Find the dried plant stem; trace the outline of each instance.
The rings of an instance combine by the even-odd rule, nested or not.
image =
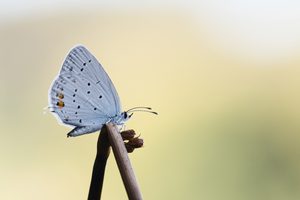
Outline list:
[[[104,177],[106,164],[108,158],[110,153],[110,146],[108,138],[107,128],[104,126],[101,131],[98,138],[97,147],[97,152],[93,168],[92,177],[90,186],[89,191],[88,200],[99,200],[101,197],[102,190]]]
[[[142,200],[142,195],[141,193],[135,177],[134,172],[129,159],[127,151],[125,147],[124,142],[117,128],[114,124],[110,123],[106,125],[108,134],[109,141],[113,151],[122,179],[129,199],[132,200]]]
[[[93,168],[92,177],[90,186],[89,191],[88,200],[97,200],[101,199],[102,190],[105,171],[106,163],[110,153],[110,145],[112,146],[113,152],[121,175],[129,200],[142,200],[142,196],[135,177],[128,155],[123,139],[117,128],[114,124],[110,123],[103,127],[99,135],[97,145],[97,152]]]

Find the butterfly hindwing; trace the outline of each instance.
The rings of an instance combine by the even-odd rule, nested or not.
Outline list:
[[[72,90],[69,85],[73,85],[70,83],[62,81],[61,77],[58,77],[53,86],[51,90],[51,103],[53,110],[60,118],[64,123],[76,126],[92,125],[105,122],[109,116],[98,108],[96,108],[100,106],[95,105],[90,101],[80,92],[80,88]]]

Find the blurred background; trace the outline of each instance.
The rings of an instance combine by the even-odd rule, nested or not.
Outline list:
[[[267,0],[240,1],[234,0],[226,2],[220,0],[206,1],[136,1],[73,1],[69,0],[35,1],[10,0],[0,2],[0,122],[2,126],[0,145],[0,199],[87,199],[92,168],[95,156],[98,133],[72,138],[65,137],[70,127],[61,126],[50,113],[42,114],[48,103],[48,90],[69,50],[77,44],[83,44],[98,58],[113,81],[121,99],[123,108],[128,109],[135,106],[150,106],[159,112],[158,116],[136,113],[125,127],[137,131],[145,141],[145,147],[134,152],[130,157],[140,186],[145,199],[268,200],[292,200],[300,199],[300,59],[300,1]],[[112,153],[108,162],[102,195],[104,199],[128,199]]]

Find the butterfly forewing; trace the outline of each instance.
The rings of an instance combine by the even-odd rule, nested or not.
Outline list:
[[[72,49],[65,60],[59,75],[54,82],[51,88],[50,95],[50,102],[52,110],[57,113],[59,117],[64,123],[76,126],[83,126],[103,124],[111,117],[113,117],[121,112],[119,97],[110,79],[99,62],[96,59],[87,49],[81,46],[79,46]]]

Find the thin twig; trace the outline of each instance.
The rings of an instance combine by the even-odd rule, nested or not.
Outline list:
[[[125,187],[128,197],[131,200],[142,200],[142,195],[136,180],[133,169],[130,162],[127,151],[125,147],[124,142],[117,128],[114,124],[110,123],[106,125],[108,133],[109,142],[112,147],[114,155]]]
[[[101,196],[105,171],[106,163],[110,153],[110,145],[109,143],[107,130],[106,126],[104,126],[101,131],[98,138],[97,147],[97,152],[93,168],[92,177],[90,186],[89,191],[88,200],[100,200]]]

